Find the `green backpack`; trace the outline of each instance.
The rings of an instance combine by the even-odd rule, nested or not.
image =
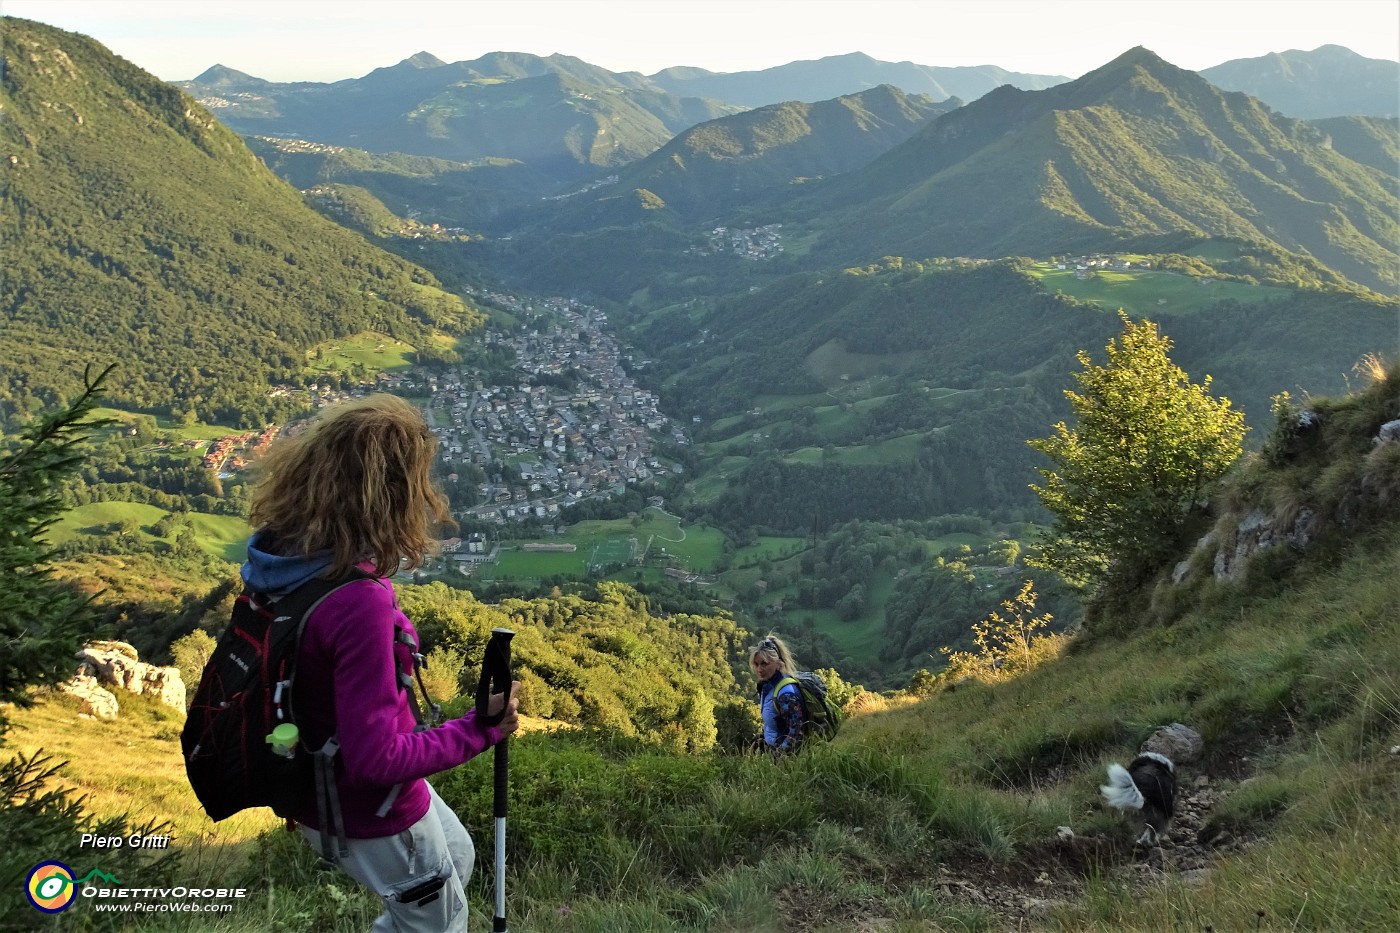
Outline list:
[[[800,693],[805,714],[804,733],[805,737],[818,736],[829,739],[835,736],[840,726],[842,715],[840,710],[828,697],[826,685],[820,676],[812,672],[800,672],[795,675],[782,678],[774,687],[774,697],[787,684],[796,684]]]

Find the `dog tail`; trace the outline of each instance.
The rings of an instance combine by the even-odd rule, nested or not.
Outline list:
[[[1129,809],[1140,810],[1144,804],[1144,797],[1133,781],[1127,770],[1118,764],[1111,764],[1108,769],[1108,784],[1099,786],[1102,796],[1109,805],[1120,810]]]

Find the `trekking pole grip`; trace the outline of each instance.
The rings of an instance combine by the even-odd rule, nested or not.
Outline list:
[[[488,726],[498,724],[505,715],[505,704],[494,716],[488,713],[491,696],[496,693],[504,693],[508,704],[512,680],[510,642],[515,631],[503,628],[492,629],[491,637],[484,651],[482,671],[477,689],[475,706],[478,719]]]

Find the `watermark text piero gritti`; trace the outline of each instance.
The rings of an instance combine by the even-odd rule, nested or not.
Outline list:
[[[144,835],[140,833],[133,833],[127,836],[105,836],[85,833],[80,836],[79,848],[114,849],[124,848],[135,849],[167,849],[170,842],[170,834],[156,834]]]

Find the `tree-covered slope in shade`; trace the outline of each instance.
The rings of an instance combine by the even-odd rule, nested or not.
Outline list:
[[[863,92],[816,103],[786,102],[708,121],[684,131],[652,154],[619,170],[615,182],[555,201],[539,215],[552,231],[635,222],[638,218],[626,210],[634,204],[628,193],[641,189],[655,195],[682,223],[706,220],[767,195],[780,199],[798,183],[855,170],[909,137],[929,118],[961,105],[957,99],[936,102],[926,95],[909,95],[892,86],[884,85]]]
[[[1357,116],[1346,116],[1309,121],[1326,134],[1326,143],[1343,156],[1391,175],[1400,174],[1400,119]]]
[[[461,331],[481,321],[480,314],[440,288],[433,276],[315,213],[232,134],[189,98],[83,36],[8,17],[3,26],[4,71],[0,208],[0,241],[5,257],[0,338],[0,401],[7,407],[53,403],[53,394],[72,394],[85,363],[120,363],[108,386],[112,404],[155,412],[194,410],[199,417],[248,423],[270,415],[269,383],[296,378],[312,345],[334,337],[372,329],[419,343],[436,328]]]
[[[638,330],[638,343],[655,361],[667,410],[701,417],[695,431],[696,451],[727,463],[725,483],[708,508],[717,521],[797,531],[853,519],[893,520],[939,514],[1032,508],[1037,455],[1024,443],[1065,415],[1063,394],[1078,348],[1104,345],[1119,323],[1109,310],[1049,292],[1014,262],[982,263],[888,259],[877,267],[791,276],[752,293],[739,293],[702,311],[678,304]],[[1395,353],[1400,304],[1339,291],[1271,289],[1256,301],[1242,285],[1241,296],[1178,313],[1149,313],[1176,346],[1172,359],[1195,378],[1211,375],[1214,392],[1226,396],[1261,430],[1269,424],[1272,397],[1343,390],[1350,370],[1364,355]]]
[[[421,221],[478,231],[502,211],[538,199],[538,191],[553,188],[553,181],[518,160],[488,158],[466,163],[401,153],[373,153],[357,148],[322,144],[296,139],[255,136],[244,138],[250,148],[281,178],[302,190],[323,184],[347,184],[366,188],[402,217],[415,211]]]
[[[1280,116],[1243,94],[1221,92],[1196,74],[1175,67],[1139,47],[1075,81],[1033,93],[1005,87],[934,120],[905,143],[835,184],[808,209],[823,237],[816,254],[851,259],[884,255],[1031,255],[1113,248],[1135,238],[1182,232],[1266,242],[1313,258],[1354,281],[1389,293],[1400,287],[1400,201],[1392,173],[1349,157],[1317,125]]]

